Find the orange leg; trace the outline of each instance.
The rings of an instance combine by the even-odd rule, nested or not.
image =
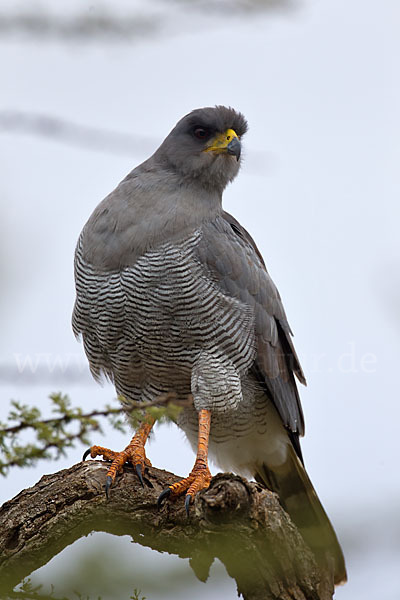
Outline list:
[[[93,459],[97,456],[102,456],[104,460],[110,460],[112,463],[108,471],[106,479],[106,493],[107,497],[110,488],[116,477],[117,473],[121,472],[125,463],[129,461],[135,468],[142,485],[144,485],[143,474],[146,468],[151,465],[145,454],[144,446],[155,421],[154,418],[147,415],[143,423],[135,434],[127,447],[121,452],[116,452],[107,448],[95,445],[85,452],[83,456],[83,461],[89,454]]]
[[[160,494],[158,501],[159,507],[164,499],[168,497],[176,498],[186,492],[185,505],[187,513],[192,499],[200,490],[208,487],[212,477],[208,467],[208,447],[211,418],[211,411],[203,409],[199,413],[198,447],[197,454],[194,466],[188,477],[170,486]]]

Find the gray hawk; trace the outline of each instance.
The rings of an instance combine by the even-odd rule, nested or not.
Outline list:
[[[82,230],[75,253],[76,300],[73,313],[73,329],[76,336],[81,335],[92,373],[97,380],[103,374],[113,381],[127,414],[132,401],[152,401],[162,394],[174,393],[179,399],[193,398],[193,403],[179,414],[178,423],[197,454],[194,467],[188,477],[169,487],[161,497],[175,498],[185,493],[187,507],[196,493],[209,485],[211,476],[208,466],[208,456],[223,469],[254,478],[279,495],[282,504],[319,560],[331,560],[335,584],[346,580],[344,558],[335,533],[305,470],[299,440],[304,431],[304,420],[295,378],[306,383],[292,341],[291,332],[279,294],[266,269],[263,259],[252,238],[239,222],[221,207],[224,188],[237,176],[241,160],[241,140],[248,127],[243,114],[222,106],[195,110],[181,119],[152,156],[132,171],[97,207]],[[123,452],[117,452],[93,445],[89,454],[112,461],[107,477],[106,492],[127,461],[134,465],[141,480],[150,464],[145,454],[144,445],[154,422],[150,415],[145,415],[141,426]]]

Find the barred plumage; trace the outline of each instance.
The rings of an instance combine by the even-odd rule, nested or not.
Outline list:
[[[249,308],[238,300],[221,293],[216,284],[206,276],[195,251],[203,235],[200,228],[186,239],[171,243],[166,243],[140,257],[133,266],[127,267],[116,273],[103,271],[87,263],[83,258],[81,237],[76,250],[75,266],[77,297],[73,315],[73,329],[76,335],[82,334],[91,369],[97,379],[103,372],[115,382],[117,392],[130,401],[154,399],[154,395],[172,391],[184,396],[191,392],[191,371],[201,352],[210,350],[217,356],[225,357],[231,361],[239,375],[245,373],[254,361],[255,352],[253,316]],[[224,396],[224,402],[230,399]]]
[[[76,335],[81,335],[92,373],[97,380],[104,374],[113,381],[126,410],[132,401],[152,401],[160,394],[172,392],[183,398],[193,394],[194,404],[181,412],[178,421],[197,453],[195,466],[189,477],[170,487],[173,493],[187,492],[187,502],[200,489],[208,485],[211,477],[207,464],[207,442],[212,456],[220,466],[255,478],[276,491],[322,565],[334,563],[333,579],[338,583],[346,578],[343,556],[334,531],[304,469],[299,439],[304,432],[304,420],[295,378],[306,383],[292,342],[291,332],[279,294],[266,269],[263,259],[250,235],[234,218],[222,209],[222,191],[237,174],[240,162],[240,137],[248,129],[243,116],[232,109],[217,107],[194,111],[180,121],[153,156],[131,172],[95,210],[81,233],[75,255],[76,300],[73,316],[73,329]],[[143,425],[130,444],[111,465],[106,490],[128,456],[141,473],[146,464],[143,444],[151,428],[150,422]],[[115,452],[93,445],[91,456],[113,457]]]

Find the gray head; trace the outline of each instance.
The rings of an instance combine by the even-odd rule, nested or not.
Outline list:
[[[153,158],[161,167],[178,175],[183,183],[199,185],[209,190],[221,193],[228,183],[233,180],[239,170],[241,145],[240,140],[247,130],[247,123],[243,115],[233,109],[222,106],[217,106],[194,110],[180,120],[155,153]]]

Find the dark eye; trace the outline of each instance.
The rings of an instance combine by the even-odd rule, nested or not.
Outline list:
[[[210,130],[200,127],[196,127],[193,131],[194,136],[198,139],[202,140],[206,140],[210,135]]]

